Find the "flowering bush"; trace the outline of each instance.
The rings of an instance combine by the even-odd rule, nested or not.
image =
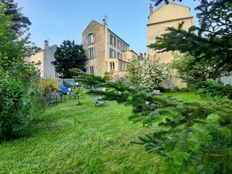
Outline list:
[[[134,85],[140,86],[148,88],[152,91],[155,89],[157,89],[162,86],[163,87],[164,87],[169,78],[169,72],[167,67],[165,64],[161,64],[157,58],[153,58],[155,59],[147,59],[143,65],[140,65],[138,61],[137,60],[133,60],[128,67],[129,77],[130,82]]]
[[[48,79],[41,79],[40,81],[40,85],[43,89],[48,88],[50,88],[52,90],[58,90],[59,88],[57,83],[56,80],[47,78]]]
[[[151,59],[146,60],[144,65],[142,66],[141,71],[141,80],[140,84],[145,87],[149,88],[151,91],[165,85],[166,82],[168,81],[169,75],[168,69],[166,65],[165,64],[161,64],[158,59],[154,58],[156,59],[151,60]]]

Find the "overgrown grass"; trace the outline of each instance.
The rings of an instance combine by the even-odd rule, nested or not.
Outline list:
[[[30,137],[20,139],[10,142],[4,143],[0,145],[0,173],[10,173],[14,174],[35,173],[92,173],[96,174],[105,173],[119,173],[134,174],[149,173],[154,174],[163,172],[158,170],[162,168],[162,161],[160,156],[145,152],[142,146],[130,143],[136,141],[138,137],[153,131],[158,127],[145,128],[140,124],[133,123],[127,119],[131,114],[131,107],[118,104],[115,102],[109,102],[109,106],[103,107],[95,107],[91,98],[87,97],[82,101],[83,105],[77,105],[77,102],[70,100],[50,108],[41,116],[39,121],[33,126],[33,130]],[[190,102],[194,101],[198,102],[203,100],[197,94],[180,92],[178,93],[167,93],[162,96],[172,96],[185,101]]]

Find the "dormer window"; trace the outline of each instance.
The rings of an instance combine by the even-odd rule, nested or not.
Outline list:
[[[88,44],[90,45],[95,43],[95,35],[93,33],[89,33],[91,34],[88,34]]]

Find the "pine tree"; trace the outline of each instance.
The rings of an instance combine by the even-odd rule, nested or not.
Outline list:
[[[232,172],[232,166],[231,162],[232,156],[232,119],[231,115],[232,111],[232,105],[231,101],[225,101],[214,103],[187,103],[168,97],[159,97],[149,92],[149,89],[136,87],[121,81],[108,81],[102,77],[98,77],[92,74],[87,74],[79,70],[73,70],[77,81],[92,86],[92,90],[87,93],[104,96],[108,100],[113,100],[133,106],[133,115],[129,118],[135,122],[142,122],[144,126],[148,126],[155,122],[160,128],[154,132],[141,137],[136,141],[134,143],[143,145],[147,151],[159,154],[165,159],[167,167],[165,167],[165,172],[168,173],[214,173],[224,174]],[[105,88],[105,91],[99,90],[97,88]]]
[[[182,28],[183,22],[178,29],[172,28],[168,28],[169,32],[157,38],[157,41],[153,44],[149,46],[161,52],[172,51],[178,51],[181,53],[189,54],[195,58],[195,61],[191,64],[195,65],[199,63],[202,65],[209,65],[214,68],[213,73],[214,78],[218,77],[222,75],[230,73],[232,70],[232,36],[232,22],[231,18],[232,14],[232,0],[218,0],[214,1],[205,0],[201,0],[200,5],[195,9],[198,11],[197,16],[198,17],[200,26],[198,27],[194,26],[189,29],[189,31],[186,31]]]

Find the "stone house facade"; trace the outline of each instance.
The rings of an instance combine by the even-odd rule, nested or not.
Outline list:
[[[190,11],[191,10],[189,7],[173,3],[170,2],[169,4],[165,4],[158,8],[159,9],[153,10],[152,4],[150,4],[150,8],[149,21],[147,25],[147,44],[149,45],[156,42],[156,38],[167,32],[167,28],[170,27],[178,28],[179,24],[183,23],[183,29],[187,31],[190,27],[194,25],[193,21],[193,17],[191,16]],[[155,50],[150,48],[148,48],[148,56],[149,58],[153,58],[155,57],[159,58],[161,63],[166,63],[164,64],[170,63],[173,59],[173,52],[169,52],[159,53]],[[186,86],[186,84],[181,81],[178,77],[177,73],[174,70],[172,73],[172,81],[170,85],[170,89],[171,88],[177,87],[182,88]]]
[[[102,76],[107,72],[111,72],[115,75],[122,76],[126,74],[127,65],[132,58],[137,58],[137,54],[133,51],[129,49],[129,44],[126,42],[111,30],[108,27],[107,23],[102,24],[97,22],[98,21],[92,20],[82,34],[82,43],[83,47],[86,52],[88,60],[86,64],[86,73],[93,73],[97,75]]]

